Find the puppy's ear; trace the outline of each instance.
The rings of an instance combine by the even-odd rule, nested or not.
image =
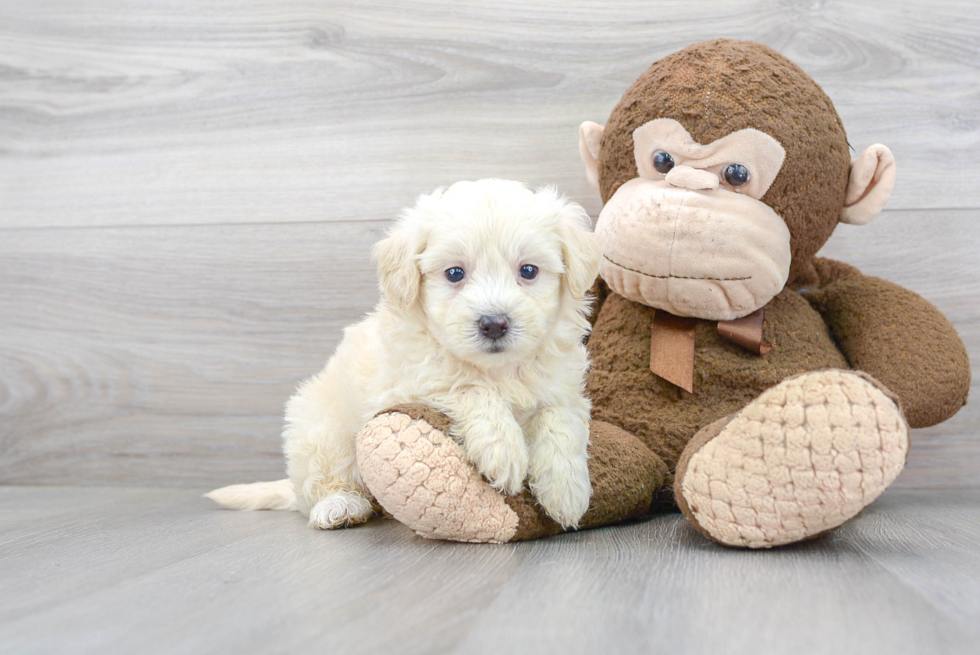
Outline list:
[[[565,282],[572,297],[580,300],[591,288],[598,274],[601,257],[601,248],[591,229],[591,221],[586,211],[577,203],[567,202],[562,210],[561,231],[562,252],[565,269]]]
[[[419,221],[409,212],[400,218],[389,232],[386,238],[374,245],[373,257],[377,265],[377,272],[382,293],[389,302],[402,309],[408,309],[419,297],[421,278],[421,273],[418,263],[418,256],[425,250],[425,236]]]

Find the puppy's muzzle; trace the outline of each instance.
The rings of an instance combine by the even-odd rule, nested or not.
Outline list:
[[[491,316],[485,315],[479,319],[478,324],[481,336],[493,342],[497,342],[506,335],[510,325],[509,318],[505,315],[499,314]]]

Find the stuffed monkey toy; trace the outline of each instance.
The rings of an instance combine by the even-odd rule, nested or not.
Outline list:
[[[752,42],[716,40],[692,45],[653,64],[625,93],[604,127],[587,121],[580,128],[580,150],[589,180],[599,189],[604,204],[594,229],[603,251],[589,350],[592,362],[586,390],[593,404],[590,451],[591,503],[578,528],[591,528],[642,515],[665,504],[676,505],[701,534],[728,546],[764,548],[810,539],[848,521],[881,494],[902,470],[909,450],[909,429],[934,425],[952,416],[965,403],[970,383],[968,355],[953,326],[929,302],[910,291],[839,262],[814,257],[839,223],[863,225],[877,217],[894,187],[895,163],[887,146],[871,145],[851,160],[845,133],[831,100],[800,68],[768,47]],[[365,482],[382,508],[426,537],[465,541],[504,542],[552,535],[563,531],[527,493],[505,497],[480,477],[451,438],[451,420],[429,406],[407,404],[379,413],[358,437],[358,457]]]

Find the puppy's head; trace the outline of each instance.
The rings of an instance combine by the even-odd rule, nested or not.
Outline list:
[[[404,212],[388,236],[374,248],[381,288],[387,302],[404,312],[419,312],[429,332],[455,356],[487,369],[512,364],[530,356],[547,341],[556,337],[579,339],[585,328],[586,295],[598,272],[600,249],[589,229],[590,219],[579,205],[563,200],[552,188],[532,192],[519,183],[500,180],[483,180],[476,182],[462,182],[419,198],[415,207]]]

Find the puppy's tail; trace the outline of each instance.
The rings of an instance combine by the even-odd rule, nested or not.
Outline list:
[[[298,509],[296,501],[296,495],[290,479],[283,479],[278,481],[233,485],[217,489],[204,495],[227,508],[239,510],[284,510],[289,511]]]

